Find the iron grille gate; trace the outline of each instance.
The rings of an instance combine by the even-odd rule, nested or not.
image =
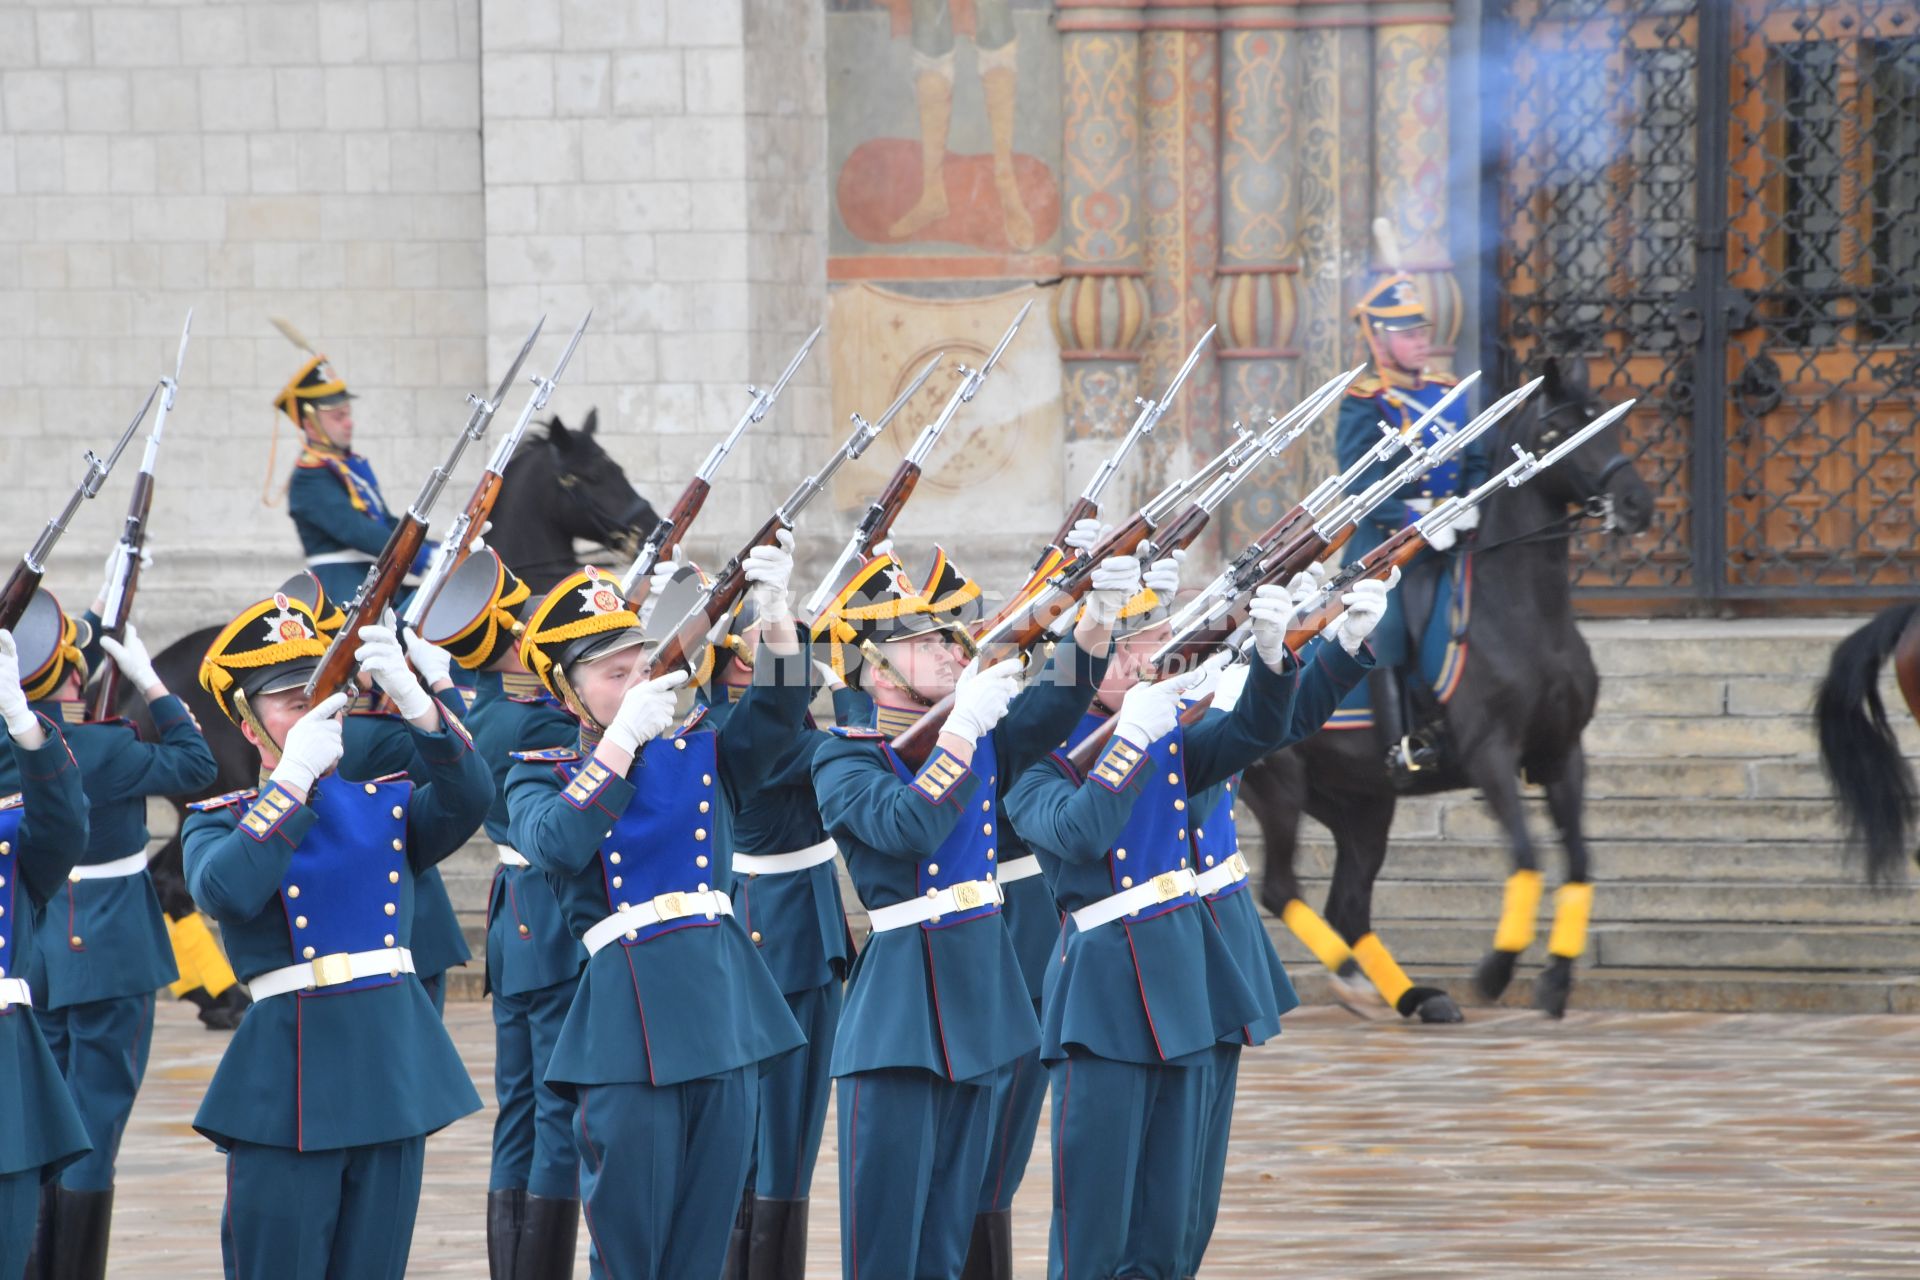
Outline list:
[[[1632,542],[1590,536],[1575,548],[1582,593],[1644,603],[1902,595],[1920,580],[1920,27],[1920,0],[1507,0],[1504,15],[1486,24],[1489,75],[1505,67],[1487,101],[1488,208],[1498,210],[1498,266],[1488,274],[1489,315],[1500,317],[1500,366],[1510,385],[1552,353],[1585,358],[1594,388],[1609,399],[1641,398],[1626,428],[1628,451],[1659,499],[1653,530]]]

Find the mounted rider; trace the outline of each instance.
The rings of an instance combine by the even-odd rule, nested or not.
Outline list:
[[[1451,374],[1427,369],[1432,324],[1415,279],[1396,269],[1376,280],[1353,310],[1374,371],[1352,383],[1339,411],[1336,446],[1341,468],[1349,468],[1377,442],[1382,424],[1405,433],[1448,392],[1457,381]],[[1399,589],[1389,595],[1386,614],[1371,641],[1379,664],[1368,676],[1372,715],[1397,786],[1440,762],[1437,744],[1423,737],[1409,710],[1423,704],[1409,699],[1409,690],[1418,677],[1418,647],[1455,539],[1478,525],[1478,511],[1472,511],[1450,528],[1436,532],[1430,546],[1406,566]],[[1471,490],[1489,475],[1489,454],[1478,440],[1445,463],[1415,478],[1362,519],[1345,550],[1349,563],[1366,554],[1445,498]],[[1430,443],[1462,427],[1470,416],[1464,395],[1425,428],[1423,443]],[[1360,474],[1351,491],[1360,492],[1379,482],[1391,468],[1391,460],[1380,460]]]

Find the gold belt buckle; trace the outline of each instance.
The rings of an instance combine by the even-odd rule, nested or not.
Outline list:
[[[350,954],[342,952],[319,956],[311,962],[314,987],[326,987],[346,983],[353,980]]]
[[[685,895],[676,891],[658,895],[651,901],[659,921],[664,921],[682,918],[690,913],[685,900]]]
[[[1173,872],[1163,872],[1155,877],[1152,882],[1154,889],[1156,902],[1166,902],[1182,895],[1185,891],[1178,876]]]
[[[1242,853],[1237,852],[1230,858],[1228,866],[1232,867],[1237,879],[1246,878],[1250,873],[1250,865]]]
[[[969,910],[982,906],[985,900],[979,882],[975,881],[957,883],[953,888],[956,909]]]

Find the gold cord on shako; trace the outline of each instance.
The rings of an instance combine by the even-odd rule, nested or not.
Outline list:
[[[250,606],[224,628],[209,647],[199,670],[199,682],[232,723],[250,725],[263,742],[280,747],[253,709],[252,701],[264,695],[304,687],[328,649],[328,643],[322,636],[312,606],[282,590],[269,599]]]

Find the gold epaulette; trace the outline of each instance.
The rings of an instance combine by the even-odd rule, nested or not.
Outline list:
[[[1362,375],[1350,384],[1346,394],[1351,397],[1362,399],[1371,399],[1377,397],[1384,388],[1384,383],[1377,375],[1369,373]]]

